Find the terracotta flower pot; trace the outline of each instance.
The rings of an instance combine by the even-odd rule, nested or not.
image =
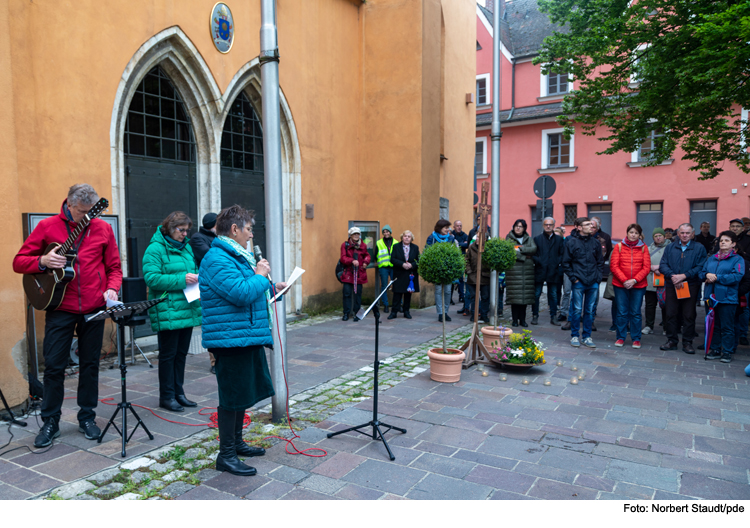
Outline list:
[[[511,328],[501,327],[494,328],[493,326],[487,326],[480,328],[483,335],[483,344],[488,351],[491,351],[494,342],[499,342],[502,336],[506,337],[510,336],[513,332]]]
[[[442,348],[434,348],[427,351],[430,359],[430,376],[432,380],[447,383],[454,383],[460,380],[463,361],[465,358],[465,353],[457,349],[449,348],[447,349],[449,353],[444,354]]]

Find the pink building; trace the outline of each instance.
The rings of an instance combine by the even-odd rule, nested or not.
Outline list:
[[[529,223],[535,235],[541,232],[541,221],[534,221],[537,196],[533,193],[533,183],[542,174],[555,178],[557,190],[552,198],[556,223],[570,226],[578,216],[598,216],[602,219],[604,231],[619,239],[623,238],[628,224],[636,222],[643,226],[648,243],[654,226],[677,228],[680,223],[690,221],[697,229],[702,221],[710,221],[712,234],[726,230],[731,219],[750,215],[750,177],[728,163],[721,175],[712,180],[700,181],[698,172],[688,170],[690,164],[681,160],[681,151],[676,151],[674,159],[655,167],[644,167],[639,160],[647,158],[650,142],[645,140],[639,152],[600,156],[595,153],[604,148],[598,138],[577,133],[569,140],[564,139],[555,118],[560,112],[562,99],[576,84],[563,75],[542,76],[540,66],[531,64],[545,37],[555,31],[547,16],[539,12],[536,0],[497,1],[505,10],[501,15],[501,115],[502,135],[500,151],[500,234],[505,237],[516,219],[523,218]],[[487,7],[477,4],[477,82],[476,95],[477,115],[476,146],[477,188],[485,181],[490,181],[491,161],[492,79],[493,1],[487,0]]]

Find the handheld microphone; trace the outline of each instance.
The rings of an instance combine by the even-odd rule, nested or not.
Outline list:
[[[259,263],[263,258],[263,257],[261,249],[259,245],[255,245],[253,249],[256,259]],[[272,282],[273,282],[269,272],[268,279]]]

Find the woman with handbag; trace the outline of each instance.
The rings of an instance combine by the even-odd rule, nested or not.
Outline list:
[[[413,243],[413,233],[407,229],[401,235],[399,243],[394,244],[391,253],[391,261],[393,265],[395,282],[393,286],[393,308],[387,319],[395,319],[399,311],[403,311],[403,316],[411,320],[410,307],[412,293],[419,292],[418,261],[420,255],[418,246]]]
[[[652,237],[654,242],[648,246],[651,262],[651,271],[646,279],[648,283],[645,294],[645,326],[642,331],[643,334],[653,334],[656,327],[655,321],[657,304],[659,306],[658,293],[658,289],[665,286],[664,277],[659,271],[659,265],[665,249],[669,243],[665,236],[664,228],[658,227],[653,230]],[[665,313],[663,304],[661,305],[662,325],[665,320]]]
[[[636,349],[641,348],[641,308],[647,285],[647,277],[651,270],[650,252],[641,239],[642,229],[638,224],[628,225],[626,238],[613,248],[610,259],[610,265],[617,309],[617,335],[615,347],[623,347],[629,330],[632,341],[632,347]]]

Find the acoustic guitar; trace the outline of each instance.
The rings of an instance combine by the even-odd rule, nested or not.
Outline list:
[[[24,274],[23,279],[23,286],[30,303],[35,309],[50,311],[56,310],[62,302],[67,286],[76,276],[74,265],[77,254],[71,250],[77,238],[89,224],[91,220],[102,214],[110,205],[106,198],[101,198],[88,212],[71,233],[67,240],[63,244],[51,243],[42,254],[45,255],[60,247],[58,254],[66,256],[66,264],[64,268],[58,269],[51,269],[35,274]]]

